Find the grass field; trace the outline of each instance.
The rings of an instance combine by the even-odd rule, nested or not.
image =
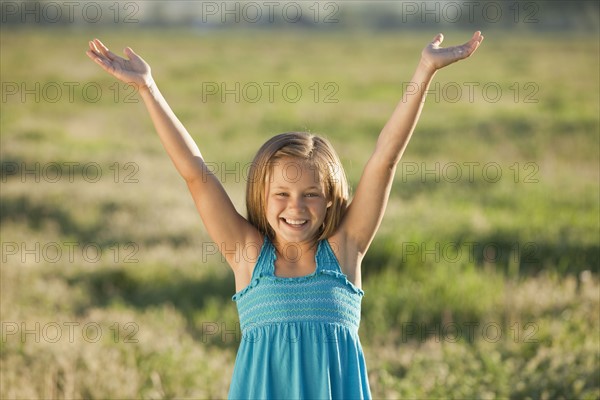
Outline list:
[[[436,77],[422,117],[397,174],[386,217],[363,265],[365,295],[360,333],[367,360],[372,393],[377,398],[421,398],[600,399],[599,330],[599,110],[598,39],[581,35],[521,35],[486,31],[486,41],[473,58],[442,71]],[[131,89],[115,83],[84,55],[88,38],[86,31],[1,31],[2,111],[0,115],[2,170],[1,217],[2,252],[1,295],[2,324],[0,398],[225,398],[239,339],[233,277],[206,234],[185,186],[160,145],[142,103]],[[409,81],[421,50],[434,33],[338,34],[239,32],[202,35],[185,31],[147,32],[101,32],[101,39],[116,50],[130,45],[151,64],[156,81],[218,175],[240,211],[244,211],[244,169],[262,142],[279,131],[306,130],[329,137],[340,155],[354,187],[379,132]],[[447,32],[448,44],[461,43],[469,33]]]

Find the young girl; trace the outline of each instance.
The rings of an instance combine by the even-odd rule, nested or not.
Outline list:
[[[468,42],[460,46],[440,48],[444,36],[439,33],[424,50],[411,82],[417,89],[405,94],[380,134],[373,153],[366,165],[351,204],[349,204],[346,178],[338,157],[327,140],[307,133],[284,133],[271,138],[259,150],[250,169],[247,187],[247,220],[237,212],[218,179],[211,173],[194,141],[172,111],[153,80],[149,65],[130,48],[125,49],[126,59],[117,56],[97,39],[89,43],[88,56],[117,79],[137,86],[164,147],[189,188],[201,218],[212,240],[220,247],[234,273],[237,293],[233,297],[237,304],[243,337],[237,355],[229,395],[233,399],[277,398],[346,399],[371,398],[366,368],[358,333],[361,299],[361,263],[381,221],[387,202],[396,167],[411,136],[423,106],[428,86],[437,70],[471,55],[484,39],[477,31]]]

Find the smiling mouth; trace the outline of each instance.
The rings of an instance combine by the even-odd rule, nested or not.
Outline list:
[[[283,221],[288,225],[294,227],[300,227],[305,225],[306,223],[307,225],[308,220],[298,219],[299,220],[285,218],[281,217],[283,218],[279,218]]]

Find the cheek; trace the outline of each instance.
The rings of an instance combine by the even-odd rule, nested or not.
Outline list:
[[[314,213],[318,215],[322,218],[324,219],[326,214],[328,210],[328,204],[326,201],[322,201],[317,204],[314,205]]]
[[[268,216],[269,215],[271,215],[279,213],[282,208],[284,207],[281,202],[276,199],[270,199],[267,203],[266,208]]]
[[[267,215],[268,215],[272,214],[275,208],[275,206],[272,201],[268,201],[270,202],[267,202],[266,207]]]

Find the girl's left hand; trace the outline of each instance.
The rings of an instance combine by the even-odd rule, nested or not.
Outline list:
[[[421,60],[427,67],[435,71],[460,60],[468,57],[473,54],[482,42],[484,38],[480,31],[476,31],[470,40],[462,45],[444,48],[440,48],[440,45],[443,41],[444,37],[441,33],[435,36],[432,42],[422,51]]]

